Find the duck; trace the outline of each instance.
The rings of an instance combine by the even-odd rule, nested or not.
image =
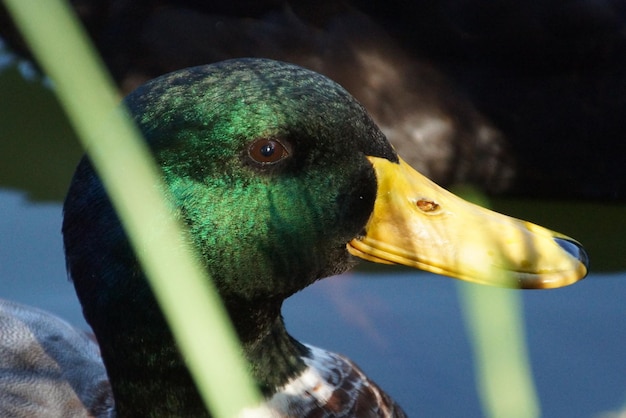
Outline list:
[[[264,397],[263,411],[274,417],[404,417],[406,412],[349,358],[296,340],[288,333],[280,310],[284,299],[317,281],[349,270],[361,260],[412,267],[473,282],[524,289],[564,287],[586,277],[589,259],[581,244],[565,235],[473,205],[446,191],[409,166],[394,149],[361,104],[339,85],[318,73],[290,63],[248,57],[174,71],[141,85],[123,100],[142,133],[162,173],[174,216],[186,226],[191,248],[216,285],[238,337],[252,377]],[[65,201],[62,228],[67,267],[85,316],[99,344],[88,349],[91,362],[101,357],[104,369],[85,375],[85,388],[99,389],[99,414],[83,416],[211,416],[201,399],[120,222],[88,157],[84,157],[77,167]],[[0,411],[12,400],[0,393]],[[38,343],[60,344],[63,336]]]
[[[0,299],[0,417],[84,417],[113,418],[114,404],[110,385],[97,343],[91,334],[78,329],[62,319],[45,311],[4,299]]]

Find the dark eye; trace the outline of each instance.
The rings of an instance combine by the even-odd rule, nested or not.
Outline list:
[[[256,162],[262,164],[273,164],[278,162],[290,154],[284,145],[275,140],[263,138],[254,141],[250,146],[248,150],[249,156]]]

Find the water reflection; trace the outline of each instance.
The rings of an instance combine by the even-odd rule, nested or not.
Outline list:
[[[89,328],[84,320],[72,285],[68,279],[65,269],[62,240],[60,229],[61,223],[61,205],[57,203],[41,204],[33,204],[27,201],[23,192],[4,190],[0,189],[0,246],[0,297],[36,306],[55,313],[74,324],[85,329]]]
[[[82,152],[74,133],[51,90],[43,88],[38,81],[30,82],[24,79],[15,67],[0,73],[0,169],[0,187],[19,189],[27,192],[30,199],[48,201],[61,201],[65,194],[69,181]]]

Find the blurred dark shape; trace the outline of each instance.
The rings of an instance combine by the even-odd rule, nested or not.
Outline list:
[[[124,94],[146,80],[175,69],[243,56],[265,57],[294,62],[323,73],[340,83],[363,103],[404,158],[439,184],[472,183],[490,192],[533,197],[601,199],[615,201],[626,198],[626,172],[623,168],[626,128],[626,8],[620,0],[551,0],[530,4],[508,0],[486,3],[473,0],[310,2],[255,1],[207,2],[196,0],[73,0],[74,5]],[[10,25],[6,12],[0,12],[0,34],[16,52],[28,57],[27,49]]]
[[[358,2],[358,8],[375,17],[378,23],[416,55],[430,57],[439,69],[461,86],[474,105],[503,132],[517,161],[516,181],[507,192],[514,195],[558,198],[585,198],[623,202],[626,197],[626,171],[624,167],[626,146],[626,2],[619,0],[545,0],[538,2],[455,0],[404,1],[392,0],[388,2]]]

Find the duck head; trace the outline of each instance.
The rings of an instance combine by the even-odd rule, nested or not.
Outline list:
[[[216,284],[240,338],[254,376],[267,395],[302,366],[296,357],[306,349],[286,335],[279,310],[283,299],[319,279],[346,271],[360,258],[377,262],[403,264],[467,280],[513,287],[553,287],[571,283],[586,275],[586,254],[575,241],[532,224],[515,220],[469,204],[431,183],[403,162],[365,111],[344,89],[323,76],[296,66],[268,60],[243,59],[183,70],[160,77],[135,90],[124,100],[145,137],[164,176],[173,214],[188,227],[188,240]],[[155,400],[181,410],[181,405],[199,405],[184,411],[194,414],[203,407],[103,187],[86,158],[79,164],[65,203],[63,229],[67,263],[87,319],[99,340],[119,410],[131,411],[144,403],[156,409]]]

